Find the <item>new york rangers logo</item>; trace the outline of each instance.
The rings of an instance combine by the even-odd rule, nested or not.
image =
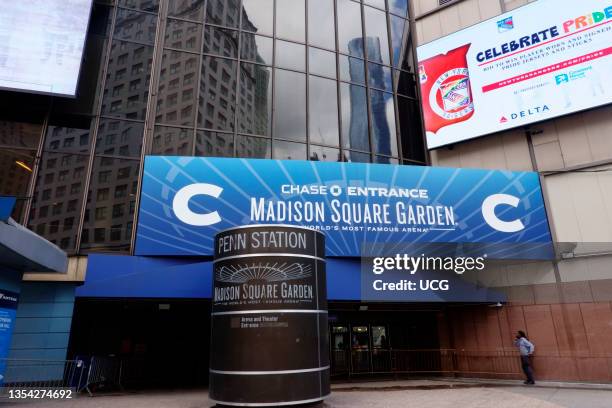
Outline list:
[[[512,16],[507,18],[497,21],[498,32],[502,33],[513,29],[514,27],[513,18]]]
[[[419,62],[420,85],[423,98],[423,109],[426,131],[434,134],[444,127],[468,120],[474,113],[474,105],[468,69],[467,54],[471,44],[467,44],[444,53],[432,56]]]
[[[462,118],[473,112],[474,108],[471,95],[469,83],[469,74],[467,68],[454,68],[443,73],[435,82],[430,91],[429,100],[432,110],[439,116],[447,120],[452,120]]]

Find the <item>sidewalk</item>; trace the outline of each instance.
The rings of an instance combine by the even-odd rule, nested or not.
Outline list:
[[[424,390],[462,388],[489,387],[517,387],[540,388],[566,389],[587,390],[603,390],[612,391],[612,384],[598,383],[561,382],[557,381],[537,381],[535,385],[525,386],[522,380],[487,379],[477,378],[434,378],[432,379],[419,379],[368,381],[333,383],[331,387],[333,391],[351,391],[378,390],[382,391],[389,390],[404,390],[417,389]]]
[[[522,386],[518,381],[489,381],[465,379],[459,380],[420,379],[416,380],[347,383],[333,385],[331,394],[322,404],[307,406],[310,408],[478,408],[610,408],[612,404],[612,386],[605,389],[578,389],[565,386],[557,387],[552,383],[545,383],[535,386]],[[207,389],[197,390],[164,390],[136,392],[126,392],[121,394],[88,396],[80,395],[74,399],[66,401],[38,401],[4,402],[5,406],[13,408],[107,408],[206,408],[215,407],[214,403],[208,399]]]

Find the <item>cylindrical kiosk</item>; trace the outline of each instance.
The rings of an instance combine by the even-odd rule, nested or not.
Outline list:
[[[214,281],[211,320],[211,343],[209,396],[218,404],[243,406],[290,405],[318,402],[330,394],[328,328],[324,235],[319,231],[302,227],[279,225],[253,225],[221,231],[215,238]]]

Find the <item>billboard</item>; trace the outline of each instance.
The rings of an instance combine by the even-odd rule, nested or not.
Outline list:
[[[507,129],[521,126],[602,105],[612,103],[612,92],[606,83],[612,72],[612,1],[592,0],[540,0],[499,16],[423,45],[417,47],[418,67],[428,148],[431,149]]]
[[[523,244],[550,243],[551,237],[537,173],[508,171],[377,164],[165,156],[147,156],[145,160],[135,250],[135,255],[212,256],[215,233],[229,228],[252,224],[286,224],[313,227],[326,233],[326,256],[361,256],[364,243],[393,244],[409,242],[465,242]],[[271,235],[261,238],[280,240],[285,238]]]
[[[0,88],[4,89],[67,96],[75,96],[90,13],[93,0],[19,0],[3,2],[0,12]]]

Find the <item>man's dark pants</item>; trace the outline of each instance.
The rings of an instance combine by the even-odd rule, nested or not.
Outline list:
[[[534,382],[533,375],[533,369],[532,369],[530,356],[525,356],[521,355],[521,359],[522,369],[526,376],[528,382],[532,383]]]

